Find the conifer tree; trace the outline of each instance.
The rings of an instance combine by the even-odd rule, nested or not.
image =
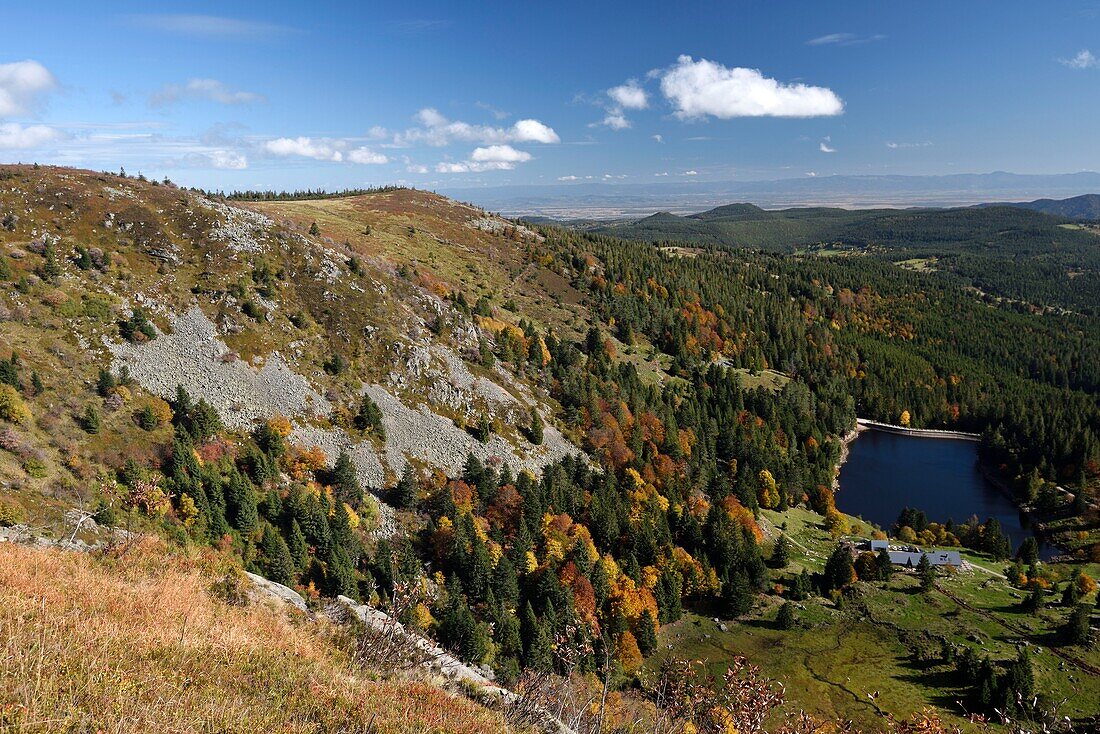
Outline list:
[[[917,566],[917,573],[920,580],[920,587],[922,591],[926,593],[934,587],[935,573],[926,553],[922,553],[921,558]]]
[[[263,529],[259,547],[260,555],[259,561],[265,577],[273,581],[286,585],[292,583],[294,575],[294,566],[286,543],[273,526],[266,524]]]
[[[331,472],[331,480],[335,496],[341,502],[354,506],[358,505],[363,500],[364,491],[359,481],[356,470],[346,450],[341,450]]]

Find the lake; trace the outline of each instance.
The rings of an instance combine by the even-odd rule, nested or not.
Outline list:
[[[960,524],[975,514],[982,523],[989,517],[996,517],[1011,540],[1014,551],[1031,532],[1029,519],[1019,511],[1010,499],[982,475],[978,465],[977,442],[949,439],[916,437],[873,430],[864,430],[850,446],[848,458],[839,475],[840,489],[836,496],[836,506],[843,512],[864,518],[888,531],[905,506],[923,510],[931,521],[942,522],[951,519]],[[1047,559],[1058,550],[1040,541],[1041,555]]]

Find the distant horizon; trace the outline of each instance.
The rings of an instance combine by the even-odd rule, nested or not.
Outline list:
[[[5,50],[0,57],[0,161],[32,160],[98,169],[117,167],[210,190],[311,188],[342,189],[389,183],[445,190],[606,182],[756,182],[846,176],[955,176],[957,171],[1020,170],[1050,175],[1069,170],[1100,170],[1093,120],[1100,116],[1100,15],[1093,0],[1071,0],[1055,5],[1024,2],[843,3],[652,5],[635,14],[601,3],[491,4],[463,7],[432,0],[414,6],[369,6],[333,0],[305,6],[197,0],[176,13],[125,0],[106,9],[70,0],[5,8]]]

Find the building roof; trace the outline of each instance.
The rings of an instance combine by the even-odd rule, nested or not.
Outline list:
[[[961,565],[961,557],[958,551],[919,551],[915,552],[903,551],[889,551],[891,562],[896,565],[909,565],[916,567],[919,563],[922,555],[927,556],[931,566],[942,566],[946,565],[957,566]]]

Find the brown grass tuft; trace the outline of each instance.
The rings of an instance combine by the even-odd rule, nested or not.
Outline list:
[[[236,607],[219,602],[209,592],[212,580],[225,570],[215,554],[169,552],[159,541],[145,540],[125,551],[96,556],[0,543],[0,731],[37,732],[381,732],[495,732],[507,729],[498,715],[423,682],[371,680],[355,668],[320,626],[263,605]]]

